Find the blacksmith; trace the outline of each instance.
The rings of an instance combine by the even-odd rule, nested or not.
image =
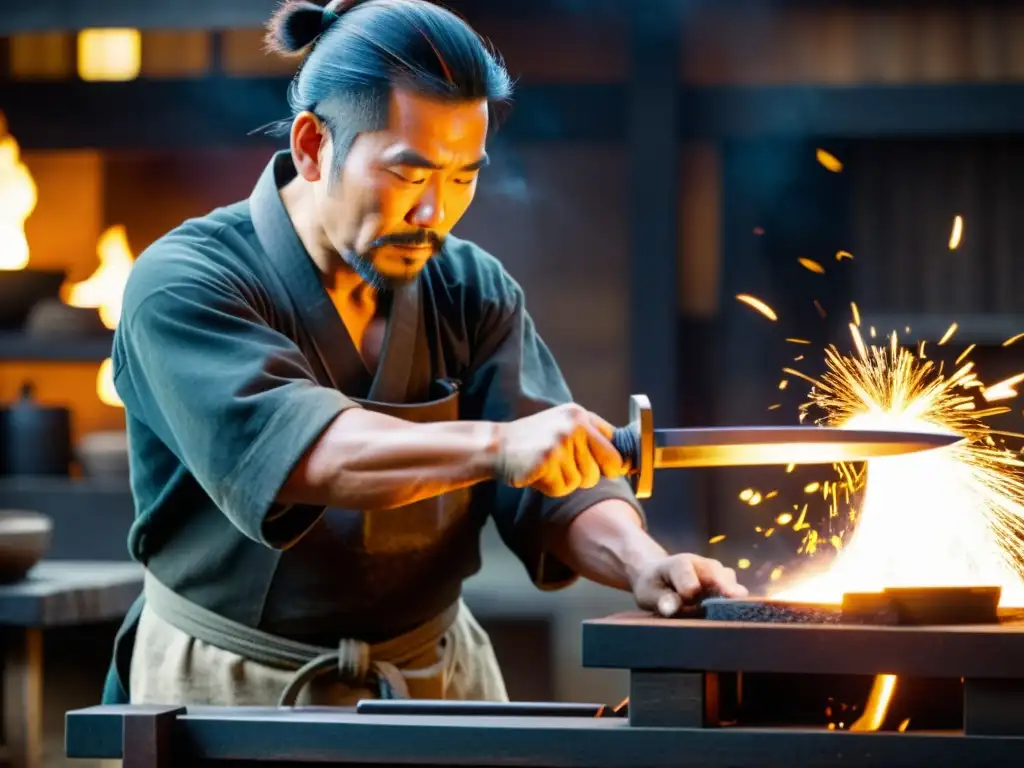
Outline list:
[[[185,222],[145,250],[128,282],[113,354],[116,387],[126,409],[136,519],[129,536],[130,554],[147,568],[146,588],[119,635],[104,701],[229,705],[346,704],[374,695],[503,700],[507,692],[487,636],[460,600],[461,584],[480,568],[480,530],[490,518],[541,589],[563,588],[579,576],[632,592],[642,608],[671,610],[705,590],[742,596],[734,572],[715,561],[685,554],[670,555],[645,533],[642,510],[628,488],[608,422],[574,404],[558,367],[527,313],[523,292],[495,257],[449,233],[467,209],[487,165],[486,140],[494,109],[509,100],[512,82],[503,66],[476,33],[458,17],[424,0],[359,0],[327,6],[288,1],[271,21],[269,41],[280,52],[306,54],[290,90],[289,150],[273,156],[248,199]]]

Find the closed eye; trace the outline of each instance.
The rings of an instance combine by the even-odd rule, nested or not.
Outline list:
[[[388,167],[387,172],[404,183],[418,185],[425,183],[426,178],[414,179],[409,179],[394,169]]]

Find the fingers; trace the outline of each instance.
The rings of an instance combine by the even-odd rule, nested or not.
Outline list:
[[[620,477],[624,474],[625,468],[622,455],[600,431],[592,423],[587,423],[582,426],[587,436],[587,445],[589,452],[593,457],[599,468],[602,476],[610,478]]]
[[[689,603],[695,601],[702,590],[702,583],[692,556],[678,555],[667,560],[667,571],[664,575],[668,586],[672,587],[676,595],[683,601]]]
[[[575,441],[571,436],[569,441],[557,449],[555,456],[555,460],[560,473],[565,495],[581,487],[582,473],[578,467],[574,447]]]
[[[711,591],[728,598],[736,598],[743,597],[748,594],[748,590],[738,583],[735,571],[716,560],[695,556],[691,556],[693,567],[705,591]]]
[[[586,430],[578,430],[574,433],[573,446],[573,457],[580,476],[579,487],[586,489],[592,488],[601,480],[602,472],[590,449]]]
[[[696,602],[709,593],[731,598],[739,598],[747,595],[749,591],[737,582],[735,571],[714,560],[694,555],[681,554],[669,558],[657,569],[661,572],[650,587],[650,595],[637,595],[638,603],[646,603],[640,607],[654,607],[662,617],[675,616],[684,604]]]

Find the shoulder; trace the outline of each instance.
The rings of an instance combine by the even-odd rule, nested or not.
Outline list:
[[[441,288],[450,293],[456,294],[467,309],[474,309],[486,315],[496,312],[503,315],[513,313],[524,305],[524,295],[521,287],[498,259],[476,244],[453,236],[448,236],[441,252],[432,260],[431,265]]]
[[[133,267],[124,291],[121,317],[129,322],[143,306],[173,299],[206,298],[217,295],[243,298],[252,291],[255,281],[251,265],[255,254],[252,226],[247,203],[238,203],[186,221],[154,242],[140,254]]]

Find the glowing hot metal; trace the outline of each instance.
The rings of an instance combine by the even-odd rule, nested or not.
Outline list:
[[[630,467],[630,474],[637,497],[647,498],[651,496],[654,469],[792,464],[833,464],[863,461],[875,458],[909,454],[953,445],[962,440],[958,435],[932,432],[844,429],[825,427],[796,426],[790,427],[745,427],[654,429],[651,405],[646,395],[633,395],[630,404],[630,424],[615,431],[612,441]]]

